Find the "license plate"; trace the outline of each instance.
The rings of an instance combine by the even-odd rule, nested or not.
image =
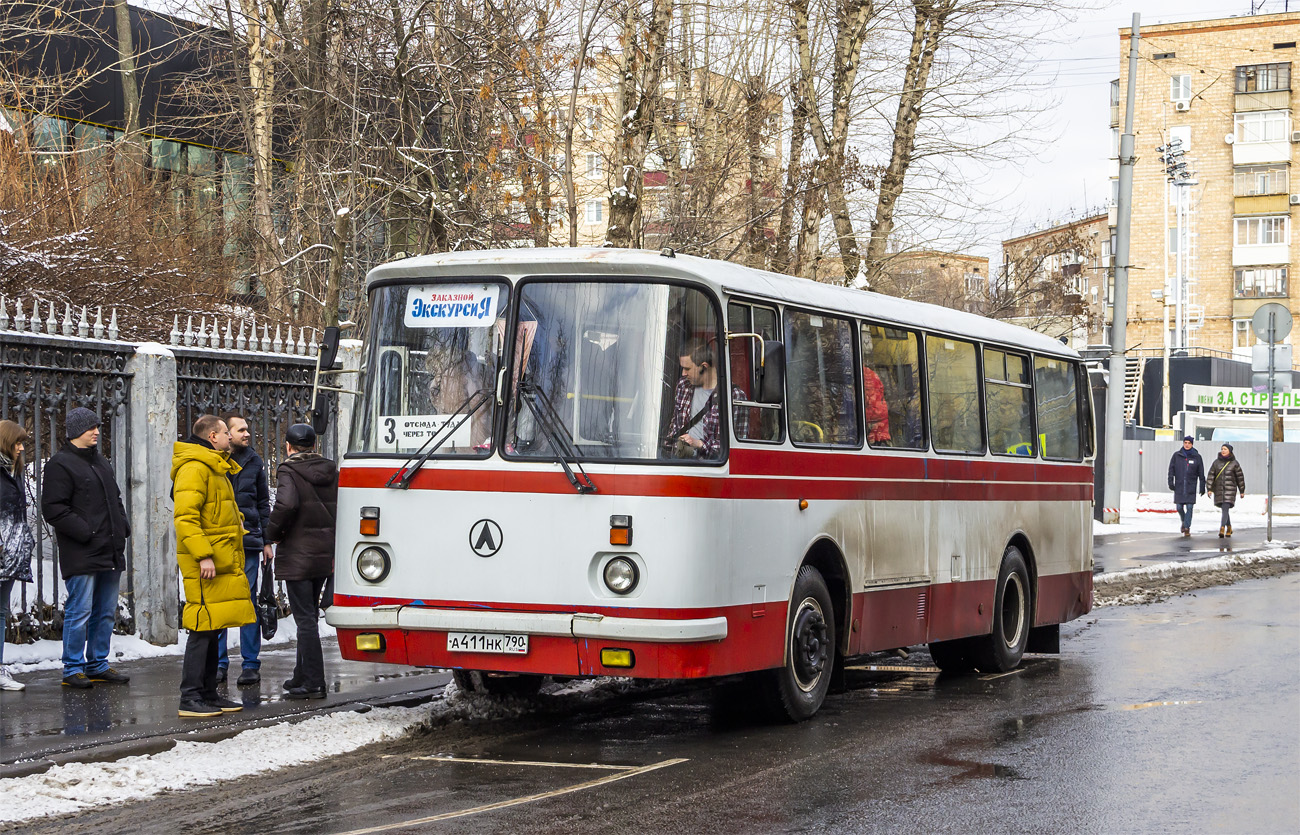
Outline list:
[[[450,632],[447,636],[447,647],[449,651],[524,655],[528,654],[528,635],[523,634],[476,633]]]

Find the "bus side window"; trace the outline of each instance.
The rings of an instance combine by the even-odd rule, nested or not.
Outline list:
[[[867,440],[874,447],[921,449],[926,448],[926,438],[922,415],[919,347],[916,334],[882,325],[866,323],[860,329],[864,385],[865,415],[868,428]]]
[[[1095,454],[1095,434],[1093,406],[1087,369],[1081,362],[1075,365],[1078,383],[1080,410],[1080,424],[1084,449],[1084,457],[1092,458]]]
[[[759,344],[754,338],[728,339],[728,346],[733,399],[732,426],[737,440],[779,442],[783,440],[781,404],[758,404],[755,399],[758,392]],[[758,333],[766,340],[778,340],[777,315],[774,309],[735,302],[728,304],[728,330],[732,333]]]
[[[926,339],[930,426],[934,447],[938,451],[977,454],[982,454],[985,450],[979,405],[980,393],[976,346],[969,342],[940,335],[928,335]]]
[[[858,399],[858,371],[855,364],[851,321],[818,313],[786,310],[785,324],[787,361],[788,420],[791,439],[798,444],[860,447],[862,414]]]
[[[1079,410],[1079,388],[1075,362],[1047,357],[1034,357],[1034,382],[1039,438],[1045,458],[1076,461],[1082,459],[1081,424]]]
[[[1036,447],[1033,430],[1033,406],[1027,358],[993,349],[984,349],[984,369],[986,400],[986,413],[990,450],[995,455],[1036,456]]]

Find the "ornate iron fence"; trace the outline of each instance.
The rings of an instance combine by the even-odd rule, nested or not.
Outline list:
[[[67,411],[79,406],[94,410],[102,419],[100,449],[112,464],[120,484],[129,484],[129,433],[131,378],[125,367],[135,348],[129,343],[3,330],[5,323],[0,323],[0,416],[20,423],[33,436],[26,455],[30,522],[37,539],[33,563],[33,584],[19,584],[19,602],[13,624],[5,627],[6,636],[17,641],[61,636],[59,554],[53,531],[43,520],[40,511],[44,464],[52,454],[66,444],[64,425]],[[132,627],[130,566],[132,557],[128,539],[128,569],[124,574],[123,596],[128,605],[119,607],[118,629],[129,631]],[[130,493],[123,492],[129,511]]]

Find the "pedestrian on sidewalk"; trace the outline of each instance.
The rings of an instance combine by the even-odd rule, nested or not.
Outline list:
[[[265,527],[270,517],[270,501],[265,463],[251,446],[252,436],[248,421],[239,414],[228,414],[223,417],[231,436],[230,458],[240,469],[231,472],[230,478],[246,532],[243,538],[244,572],[248,582],[250,600],[256,605],[260,564],[272,558],[272,547],[265,543]],[[260,683],[260,661],[261,631],[255,620],[239,629],[241,662],[241,672],[237,680],[238,687],[247,687]],[[218,683],[226,682],[228,668],[227,631],[223,630],[219,638]]]
[[[243,536],[245,532],[229,475],[239,471],[239,465],[230,460],[231,437],[225,422],[215,415],[203,415],[195,421],[190,438],[174,445],[172,473],[177,555],[185,593],[182,625],[188,631],[184,656],[178,715],[182,717],[208,717],[241,710],[241,703],[221,697],[217,690],[218,641],[224,630],[256,621],[244,571]]]
[[[66,591],[63,627],[63,685],[79,689],[89,689],[96,683],[126,684],[130,677],[109,666],[110,644],[117,612],[120,577],[125,567],[126,540],[131,531],[112,466],[99,451],[100,419],[95,412],[79,406],[68,413],[64,429],[69,442],[51,457],[43,469],[42,512],[45,521],[54,528],[59,551],[59,564]]]
[[[28,506],[24,475],[24,451],[28,436],[23,427],[11,420],[0,420],[0,690],[20,691],[25,689],[25,685],[15,680],[4,667],[4,637],[9,611],[11,593],[16,582],[32,582],[31,555],[35,545],[35,540],[27,519]]]
[[[1219,530],[1219,538],[1231,537],[1232,531],[1230,512],[1238,495],[1245,497],[1245,484],[1244,473],[1234,454],[1231,443],[1224,443],[1216,460],[1212,463],[1207,480],[1207,488],[1213,503],[1221,509],[1221,526]]]
[[[1184,537],[1189,537],[1193,510],[1197,496],[1205,493],[1206,486],[1205,469],[1199,452],[1194,447],[1194,439],[1190,434],[1183,438],[1182,448],[1176,451],[1171,458],[1168,474],[1168,488],[1174,492],[1174,501],[1182,523],[1181,532]]]
[[[277,494],[267,530],[268,540],[277,544],[274,560],[276,575],[285,582],[297,632],[297,661],[292,678],[285,681],[286,699],[322,699],[326,696],[323,657],[318,628],[322,589],[333,572],[338,473],[336,463],[315,452],[317,436],[310,424],[295,424],[286,431],[285,458],[277,470]]]

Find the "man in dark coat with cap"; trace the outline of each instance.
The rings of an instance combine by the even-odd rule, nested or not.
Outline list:
[[[131,530],[111,464],[98,451],[100,419],[92,410],[79,407],[68,413],[65,426],[68,443],[51,457],[43,470],[42,515],[55,532],[59,551],[59,563],[67,594],[63,624],[63,685],[79,689],[90,689],[95,682],[126,684],[130,678],[108,666],[110,644],[117,608],[120,577],[125,567],[125,546]]]
[[[285,459],[277,469],[277,495],[266,531],[266,541],[278,543],[274,559],[276,576],[284,581],[297,630],[297,661],[293,677],[285,682],[286,699],[323,699],[326,695],[322,652],[318,629],[321,595],[327,579],[333,574],[338,474],[336,463],[315,452],[317,436],[310,424],[294,424],[286,432]]]
[[[1171,459],[1168,474],[1168,488],[1174,492],[1174,501],[1178,511],[1182,525],[1181,530],[1183,536],[1190,536],[1190,528],[1196,496],[1206,493],[1206,473],[1200,453],[1194,447],[1194,438],[1188,434],[1183,440],[1182,448],[1176,451]]]

